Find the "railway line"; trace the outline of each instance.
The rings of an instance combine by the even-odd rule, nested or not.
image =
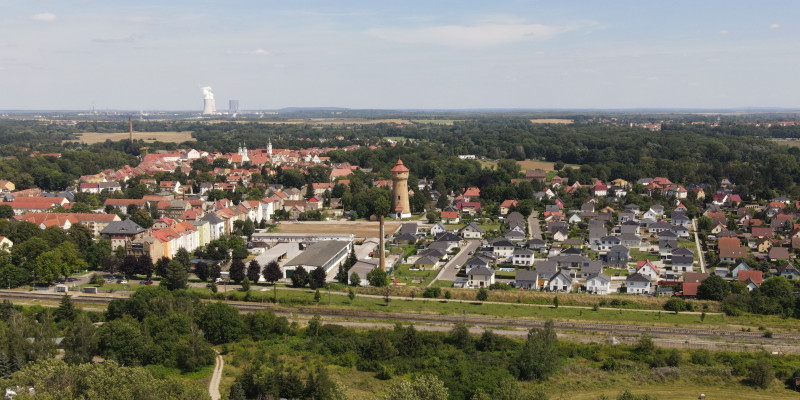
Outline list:
[[[500,317],[482,317],[470,315],[450,315],[415,313],[404,313],[349,309],[300,306],[294,307],[284,306],[280,304],[224,301],[242,312],[252,312],[260,310],[269,309],[279,315],[299,317],[310,317],[316,314],[326,318],[351,320],[393,321],[397,322],[453,325],[460,322],[470,325],[488,328],[506,328],[525,329],[540,328],[544,326],[545,320],[499,318]],[[730,340],[743,339],[754,340],[765,343],[800,343],[800,335],[789,333],[773,333],[771,338],[764,337],[762,333],[737,330],[729,330],[641,325],[562,321],[554,320],[554,327],[558,330],[601,332],[620,334],[638,334],[647,333],[652,335],[721,338]],[[13,301],[41,301],[58,302],[63,295],[55,293],[43,293],[0,290],[0,299],[7,299]],[[77,294],[72,296],[74,302],[85,304],[99,304],[106,305],[116,299],[127,298],[120,296],[102,296]]]

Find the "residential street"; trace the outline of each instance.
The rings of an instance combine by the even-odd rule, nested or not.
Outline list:
[[[531,238],[535,238],[542,239],[541,232],[539,221],[537,217],[538,216],[538,212],[534,210],[528,218],[529,232]]]
[[[475,251],[480,245],[480,240],[467,240],[468,243],[465,247],[461,248],[461,251],[447,262],[444,267],[441,268],[437,277],[428,284],[430,287],[435,281],[440,280],[455,281],[457,272],[460,268],[471,256],[469,253]]]

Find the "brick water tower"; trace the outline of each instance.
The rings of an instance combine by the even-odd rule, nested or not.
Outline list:
[[[402,160],[398,159],[396,165],[391,169],[393,184],[392,211],[393,215],[398,219],[411,217],[411,214],[408,195],[408,187],[409,169],[403,165]]]

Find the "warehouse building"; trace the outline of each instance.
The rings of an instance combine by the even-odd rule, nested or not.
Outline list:
[[[301,266],[307,271],[310,272],[318,267],[322,267],[327,273],[336,268],[345,261],[351,251],[352,241],[334,240],[328,241],[321,241],[313,243],[283,266],[284,278],[290,278],[295,269]]]

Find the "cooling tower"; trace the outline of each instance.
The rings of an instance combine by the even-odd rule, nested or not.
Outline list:
[[[207,86],[201,88],[203,93],[204,101],[204,105],[202,115],[216,114],[216,110],[214,96],[213,92],[211,87]]]

